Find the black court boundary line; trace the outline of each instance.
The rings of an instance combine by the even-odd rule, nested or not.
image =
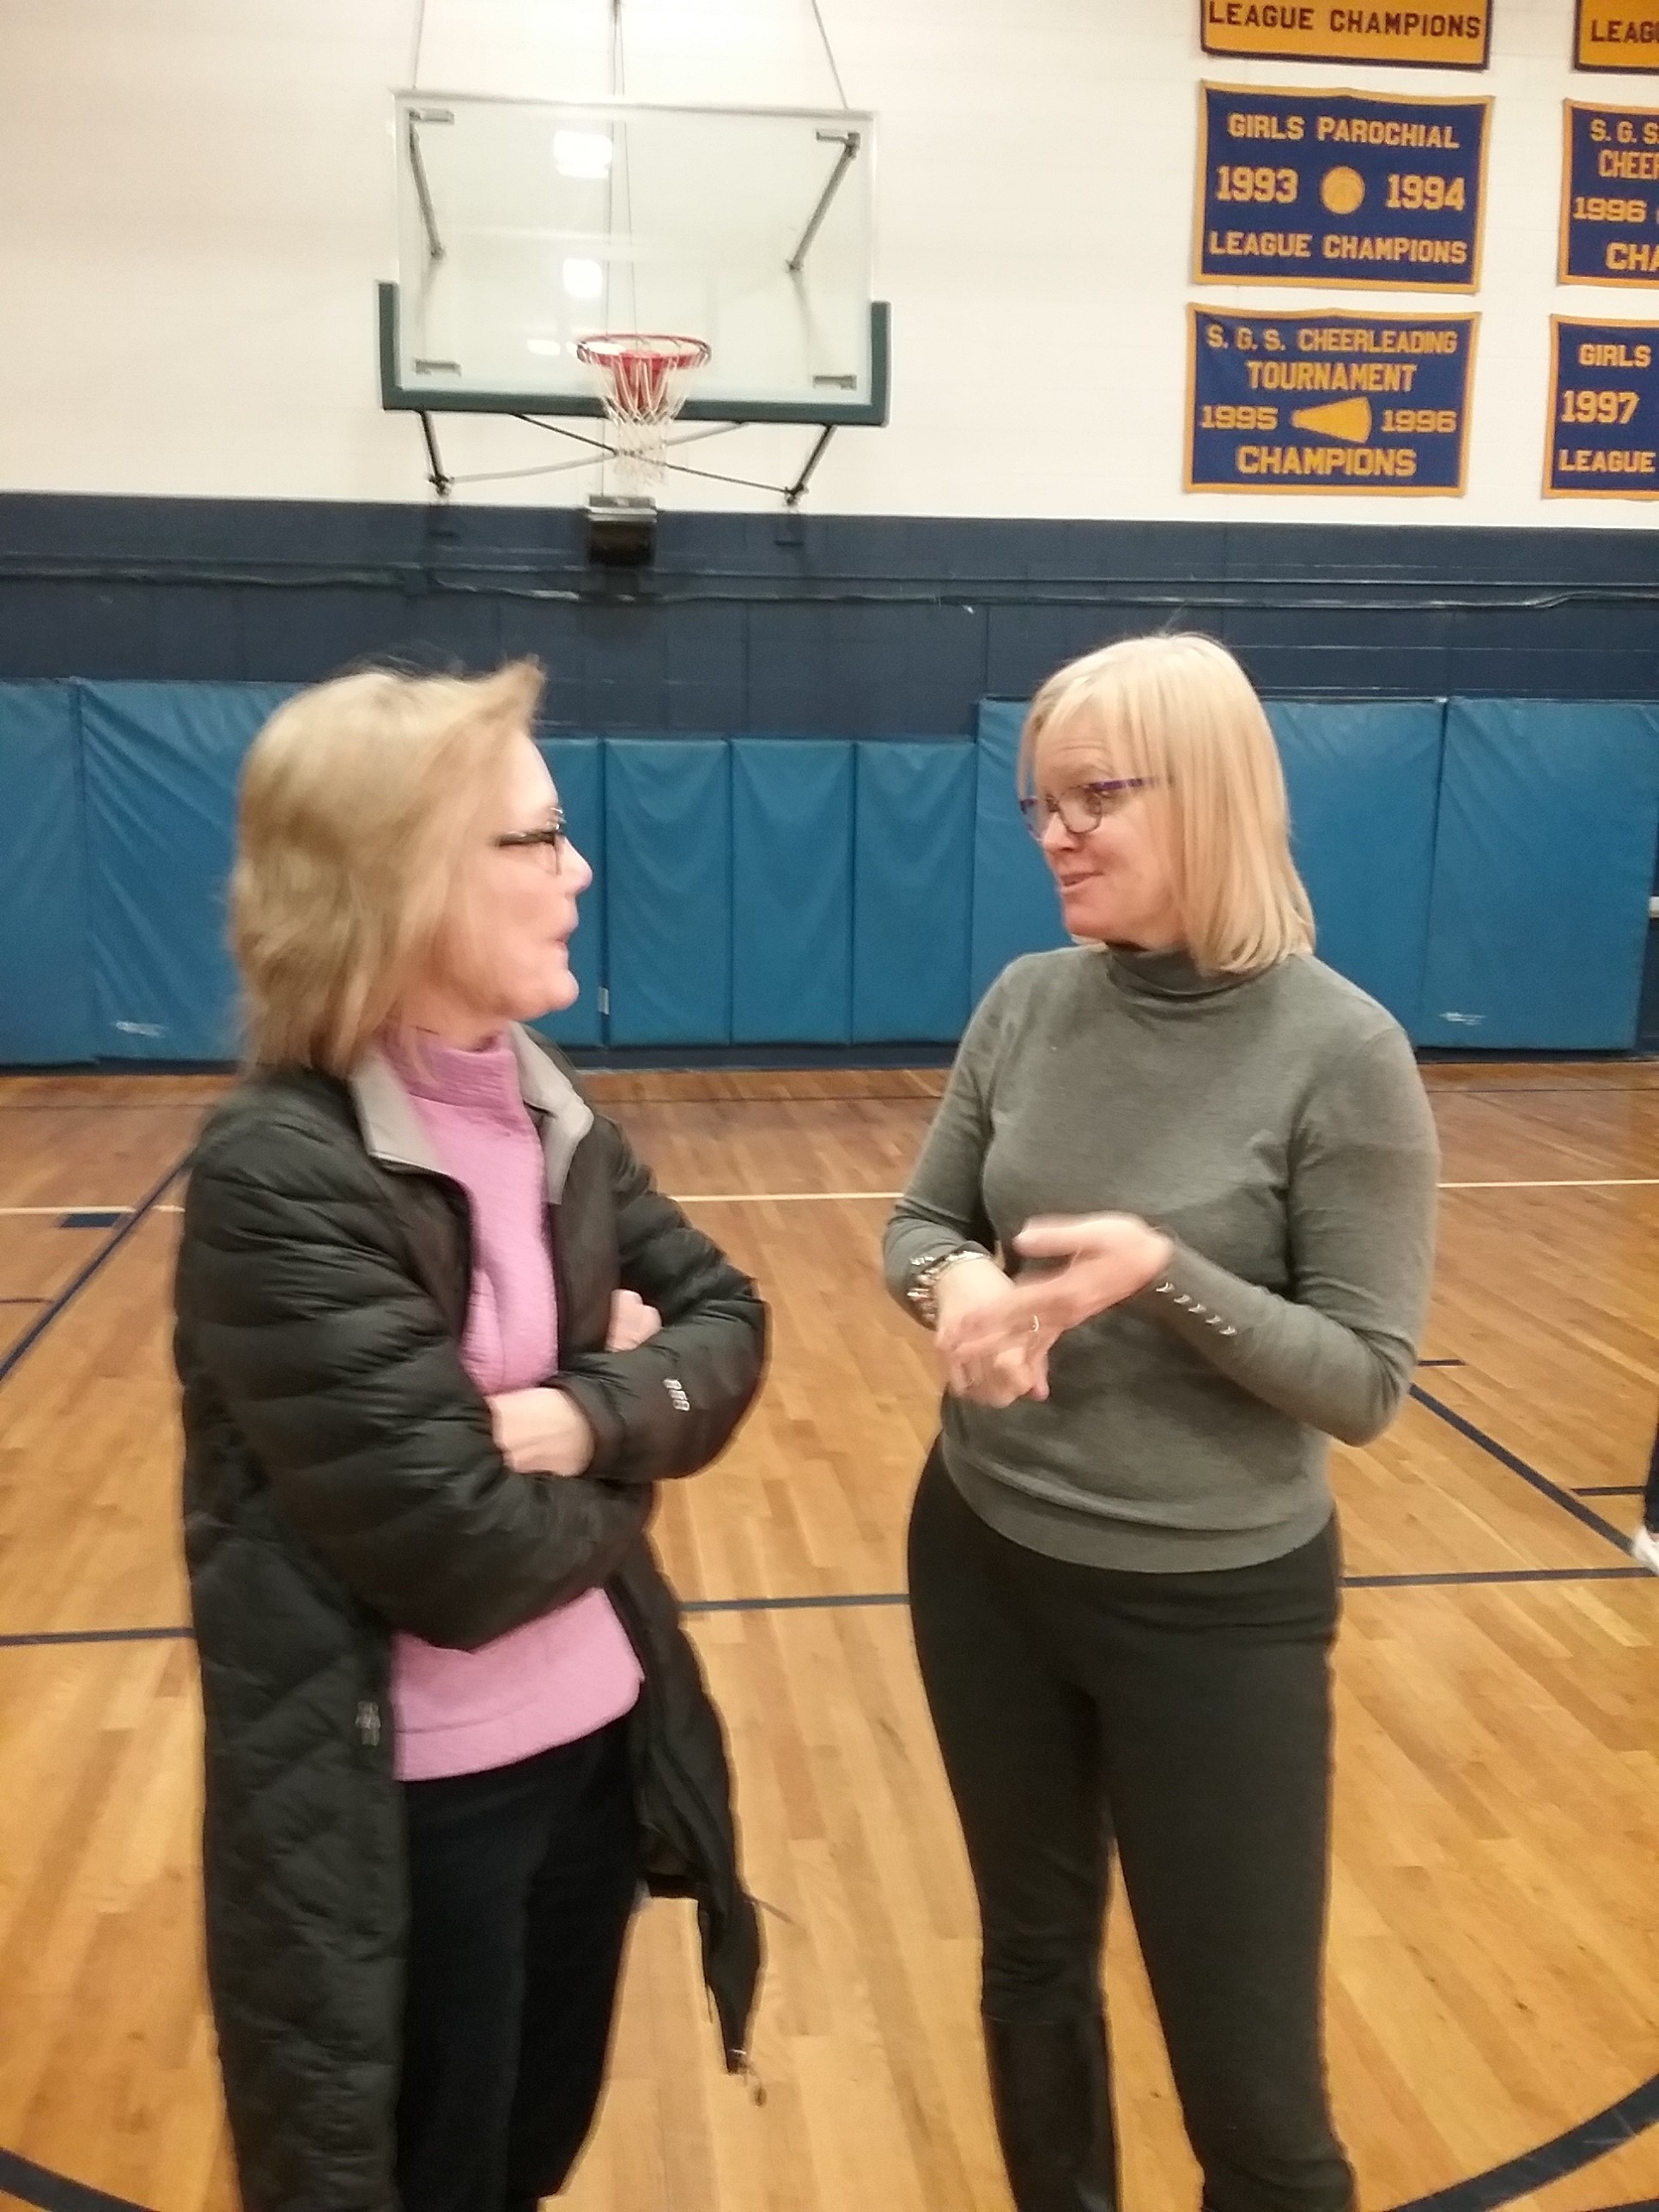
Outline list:
[[[1431,1097],[1509,1097],[1547,1095],[1592,1096],[1608,1095],[1659,1095],[1659,1085],[1425,1085]],[[1429,1067],[1459,1064],[1427,1062]],[[15,1108],[9,1110],[40,1110],[28,1108]]]
[[[155,1627],[107,1628],[72,1631],[22,1632],[0,1634],[0,1649],[10,1649],[191,1639],[194,1632],[186,1626]]]
[[[1411,1385],[1409,1395],[1501,1465],[1628,1557],[1629,1539],[1563,1486],[1536,1470],[1468,1419],[1418,1385]]]
[[[0,2147],[0,2188],[40,2212],[145,2212],[147,2209],[52,2171]]]
[[[1406,1589],[1510,1585],[1539,1585],[1649,1579],[1647,1569],[1631,1563],[1624,1565],[1510,1569],[1344,1576],[1343,1589]],[[907,1607],[909,1593],[895,1591],[683,1600],[681,1611],[687,1616]],[[0,1650],[182,1640],[190,1640],[194,1633],[187,1625],[0,1633]]]
[[[23,1359],[107,1261],[143,1223],[183,1172],[195,1147],[193,1142],[149,1192],[110,1232],[106,1242],[37,1316],[0,1360],[0,1386],[3,1384]]]
[[[1494,2212],[1522,2196],[1549,2187],[1630,2143],[1659,2122],[1659,2075],[1656,2075],[1606,2109],[1528,2152],[1476,2175],[1394,2208],[1395,2212]],[[0,2185],[39,2212],[146,2212],[148,2209],[53,2172],[0,2148]],[[1610,2212],[1654,2212],[1659,2200],[1651,2198],[1607,2209]]]
[[[1492,2212],[1518,2197],[1551,2185],[1635,2140],[1659,2122],[1659,2075],[1655,2075],[1612,2106],[1528,2153],[1491,2168],[1486,2172],[1397,2207],[1395,2212]],[[1632,2205],[1627,2212],[1645,2212],[1645,2205]]]

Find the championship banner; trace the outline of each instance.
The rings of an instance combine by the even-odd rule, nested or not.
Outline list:
[[[1652,285],[1659,282],[1659,111],[1595,106],[1565,102],[1564,179],[1558,278],[1560,283]]]
[[[1202,86],[1194,278],[1197,283],[1472,291],[1478,288],[1490,102],[1206,85]]]
[[[1544,475],[1545,496],[1659,498],[1659,324],[1622,324],[1553,318],[1549,442]]]
[[[1482,69],[1488,64],[1492,0],[1474,0],[1459,7],[1336,5],[1327,0],[1200,0],[1201,45],[1206,53],[1265,58],[1413,66]]]
[[[1577,0],[1575,31],[1574,66],[1583,71],[1659,73],[1659,0]]]
[[[1457,495],[1465,489],[1468,410],[1478,317],[1372,316],[1344,312],[1279,314],[1214,311],[1190,306],[1186,487],[1187,491],[1321,492]]]

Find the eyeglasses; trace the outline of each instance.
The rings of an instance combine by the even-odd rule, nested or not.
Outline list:
[[[492,844],[497,849],[542,848],[551,854],[551,866],[556,872],[561,867],[568,836],[567,817],[562,810],[555,808],[546,823],[533,828],[500,834],[493,838]]]
[[[1038,792],[1022,797],[1018,803],[1027,827],[1033,837],[1041,842],[1051,821],[1057,816],[1066,832],[1076,838],[1087,836],[1109,817],[1118,812],[1133,793],[1152,787],[1155,780],[1146,776],[1094,781],[1072,787],[1054,796]]]

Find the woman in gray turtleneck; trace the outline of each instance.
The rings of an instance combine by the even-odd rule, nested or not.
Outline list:
[[[913,1617],[921,1667],[978,1890],[983,1937],[982,2012],[996,2118],[1018,2212],[1110,2212],[1117,2168],[1097,1962],[1112,1860],[1120,1861],[1210,2212],[1350,2212],[1354,2185],[1325,2094],[1321,1990],[1328,1852],[1329,1655],[1339,1611],[1340,1560],[1326,1468],[1329,1437],[1365,1443],[1393,1419],[1412,1376],[1431,1273],[1437,1147],[1407,1040],[1388,1012],[1312,957],[1311,913],[1289,854],[1283,779],[1265,714],[1237,662],[1204,638],[1127,640],[1060,671],[1035,700],[1021,744],[1022,802],[1079,946],[1014,962],[978,1007],[885,1247],[889,1284],[936,1335],[947,1396],[910,1525]]]

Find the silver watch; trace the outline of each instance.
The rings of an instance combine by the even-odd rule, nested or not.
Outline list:
[[[930,1329],[937,1327],[939,1318],[935,1288],[940,1278],[951,1267],[964,1259],[988,1257],[980,1247],[960,1246],[925,1257],[914,1265],[904,1295],[918,1318]]]

